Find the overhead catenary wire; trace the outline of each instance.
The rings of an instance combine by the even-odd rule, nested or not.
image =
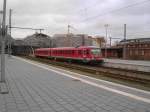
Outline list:
[[[126,9],[140,5],[142,5],[148,2],[150,2],[150,0],[143,0],[145,1],[140,1],[139,3],[139,1],[125,6],[120,8],[116,9],[103,13],[99,14],[95,16],[94,16],[87,18],[86,16],[86,19],[79,21],[85,23],[88,21],[93,20],[94,20],[98,18],[103,17],[106,15],[112,14],[116,12],[119,12],[125,9]],[[86,8],[86,12],[88,9],[89,8]],[[90,24],[92,23],[87,23]],[[84,9],[85,9],[85,8],[84,7]],[[122,34],[121,33],[121,35],[122,35]]]
[[[116,9],[103,13],[99,14],[95,16],[93,16],[83,20],[82,22],[89,21],[100,17],[103,16],[113,13],[118,12],[124,9],[125,9],[139,5],[149,2],[150,2],[150,0],[143,0],[145,1],[138,2],[131,4],[128,5],[120,8]]]

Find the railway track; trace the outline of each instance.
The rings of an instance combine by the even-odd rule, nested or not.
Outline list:
[[[30,59],[36,61],[37,61],[48,64],[58,66],[65,67],[71,69],[79,70],[84,72],[91,73],[97,75],[111,77],[113,78],[127,80],[137,82],[150,85],[150,75],[149,75],[150,73],[144,72],[135,71],[129,70],[119,69],[115,68],[111,68],[100,66],[93,66],[83,65],[83,64],[81,65],[73,63],[69,63],[57,61],[47,59],[39,58],[32,57],[28,56],[24,56],[24,58]]]

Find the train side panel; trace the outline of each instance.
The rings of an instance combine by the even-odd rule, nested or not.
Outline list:
[[[73,47],[71,48],[67,47],[69,48],[43,48],[35,50],[35,56],[44,57],[50,57],[55,59],[59,58],[67,60],[79,60],[83,62],[102,62],[103,60],[101,52],[97,49],[88,47],[84,47],[74,48]]]

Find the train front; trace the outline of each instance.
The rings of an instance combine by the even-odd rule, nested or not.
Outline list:
[[[100,48],[91,48],[90,51],[91,57],[90,55],[91,59],[90,62],[95,63],[103,63],[102,53]]]

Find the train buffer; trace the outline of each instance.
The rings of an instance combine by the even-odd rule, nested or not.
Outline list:
[[[6,77],[8,82],[9,94],[0,94],[0,111],[5,112],[21,112],[26,111],[33,112],[150,112],[150,92],[125,86],[110,82],[92,78],[75,73],[50,66],[36,62],[27,60],[21,58],[15,57],[11,57],[13,58],[6,59]]]

